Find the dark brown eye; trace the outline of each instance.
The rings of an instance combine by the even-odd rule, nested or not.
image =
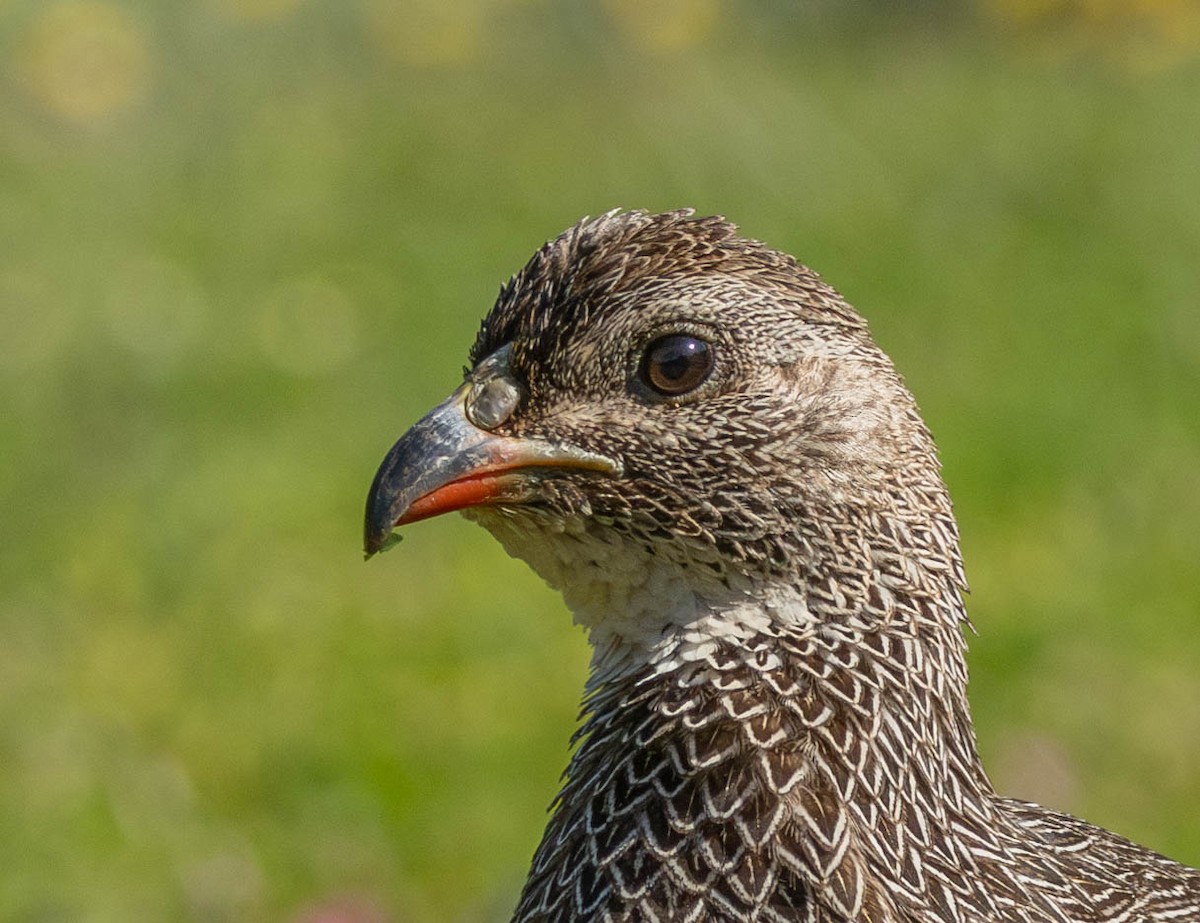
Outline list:
[[[703,383],[710,375],[715,364],[714,351],[708,343],[696,337],[684,334],[672,334],[658,338],[649,344],[643,357],[640,372],[643,382],[654,391],[665,396],[678,396],[693,390]]]

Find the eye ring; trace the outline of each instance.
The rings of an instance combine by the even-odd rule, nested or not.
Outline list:
[[[653,339],[645,348],[639,368],[639,378],[644,385],[656,394],[665,397],[679,397],[697,389],[709,379],[716,365],[715,350],[709,342],[697,336],[685,333],[671,333]]]

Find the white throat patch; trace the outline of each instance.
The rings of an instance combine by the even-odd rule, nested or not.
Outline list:
[[[764,589],[740,575],[723,574],[709,567],[703,558],[682,561],[649,554],[645,548],[578,518],[562,521],[479,506],[463,513],[489,530],[510,555],[524,560],[549,586],[561,592],[576,624],[588,630],[593,652],[592,683],[650,666],[656,676],[711,657],[721,642],[738,644],[755,636],[802,633],[815,630],[818,624],[801,593],[792,586]],[[688,548],[700,555],[710,549]]]

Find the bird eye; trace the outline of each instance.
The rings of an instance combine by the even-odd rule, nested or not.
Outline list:
[[[715,362],[714,351],[708,343],[696,337],[684,334],[670,334],[652,341],[646,349],[641,363],[640,376],[645,384],[659,394],[666,396],[678,396],[693,390],[706,381],[713,369]]]

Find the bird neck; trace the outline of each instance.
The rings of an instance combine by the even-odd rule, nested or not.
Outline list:
[[[885,521],[875,507],[836,511],[847,527],[833,536],[802,535],[786,555],[761,554],[761,560],[787,560],[789,572],[723,580],[724,594],[687,576],[698,568],[666,566],[661,555],[650,565],[593,569],[610,581],[601,592],[588,586],[576,568],[564,591],[578,621],[588,627],[595,650],[577,748],[525,891],[518,919],[539,919],[585,855],[605,872],[587,881],[613,896],[657,868],[669,894],[652,902],[660,918],[687,918],[693,910],[670,902],[696,892],[701,880],[729,882],[736,894],[726,897],[750,919],[778,895],[791,895],[779,918],[795,918],[796,899],[832,909],[831,919],[899,919],[897,901],[921,902],[911,885],[931,862],[951,875],[963,848],[961,832],[995,822],[996,800],[977,753],[966,693],[964,581],[949,502],[938,503],[935,518],[909,521],[916,504],[896,504]],[[579,896],[575,916],[589,920]],[[638,904],[633,885],[623,906]],[[824,521],[811,511],[797,522]],[[720,908],[696,909],[697,919]]]
[[[667,738],[676,735],[688,753],[697,745],[687,730],[727,728],[735,750],[746,760],[767,754],[824,785],[837,800],[848,805],[867,794],[875,807],[861,815],[866,823],[880,804],[950,805],[992,791],[979,759],[968,701],[961,598],[955,593],[952,600],[891,597],[892,616],[884,620],[850,619],[840,623],[813,623],[809,606],[796,616],[796,604],[758,607],[743,603],[707,613],[687,625],[668,628],[650,653],[635,657],[610,638],[608,648],[597,648],[586,696],[590,718],[579,733],[591,746],[596,726],[622,721],[631,701],[651,703],[640,720]],[[625,746],[637,746],[637,737],[625,735]]]
[[[962,635],[938,622],[918,618],[866,631],[832,628],[695,642],[696,658],[679,657],[669,669],[647,663],[639,672],[594,677],[577,747],[521,901],[517,920],[542,919],[547,907],[573,903],[572,919],[592,919],[589,894],[603,905],[635,909],[645,903],[663,918],[704,918],[730,906],[747,919],[793,918],[804,905],[825,907],[831,919],[902,919],[899,903],[925,899],[912,891],[911,863],[957,868],[959,831],[993,819],[992,790],[977,757],[966,701]],[[580,880],[576,893],[561,882]],[[580,869],[595,864],[585,879]]]
[[[935,477],[925,484],[918,502],[906,494],[922,482],[913,478],[898,497],[828,509],[809,504],[794,511],[796,523],[840,522],[844,526],[834,534],[797,532],[786,555],[761,554],[763,561],[786,560],[789,571],[724,572],[719,587],[697,580],[694,566],[680,567],[661,554],[651,568],[609,568],[637,590],[597,597],[610,605],[597,610],[572,605],[577,620],[588,626],[594,653],[587,695],[594,714],[621,707],[635,689],[658,688],[664,695],[707,696],[733,724],[745,708],[723,697],[727,692],[756,713],[775,715],[796,754],[819,755],[831,746],[823,771],[834,791],[850,792],[868,754],[898,775],[892,798],[919,797],[918,779],[936,804],[945,802],[942,789],[970,788],[991,791],[978,759],[967,695],[965,584],[956,525],[944,487]]]

